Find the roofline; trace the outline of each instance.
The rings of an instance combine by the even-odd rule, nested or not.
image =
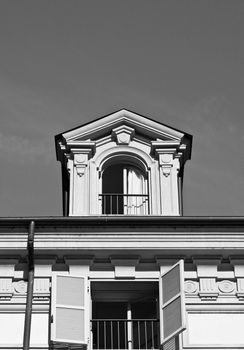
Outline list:
[[[70,226],[71,227],[87,227],[91,226],[94,227],[102,225],[106,227],[113,226],[111,227],[117,226],[121,228],[133,225],[133,227],[138,226],[148,227],[150,228],[158,226],[159,227],[177,227],[187,230],[187,227],[202,227],[207,228],[207,227],[219,229],[220,227],[239,226],[244,226],[244,216],[184,216],[180,217],[172,216],[165,217],[159,216],[124,216],[117,215],[113,216],[95,216],[73,217],[50,216],[50,217],[6,217],[0,218],[0,227],[7,227],[13,230],[16,226],[28,228],[30,221],[35,221],[36,228],[53,226],[64,227]]]
[[[57,143],[59,139],[61,139],[63,134],[66,133],[70,132],[74,130],[85,126],[98,121],[109,116],[110,115],[117,113],[124,110],[138,115],[150,121],[152,121],[166,127],[176,131],[176,132],[183,133],[185,137],[189,139],[190,148],[189,159],[191,159],[192,145],[193,136],[190,134],[178,129],[173,127],[154,119],[139,113],[126,108],[121,108],[117,110],[109,113],[98,118],[90,120],[90,121],[60,133],[54,136],[55,140],[56,157],[57,155]]]

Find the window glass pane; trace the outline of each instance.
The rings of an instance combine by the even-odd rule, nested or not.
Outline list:
[[[163,276],[162,277],[162,284],[163,300],[163,304],[164,304],[179,293],[180,293],[180,267],[181,266],[177,265],[175,267]]]
[[[74,342],[84,342],[85,340],[85,318],[84,320],[85,315],[84,310],[71,309],[63,308],[58,307],[56,311],[56,338],[59,340],[70,340]]]
[[[78,277],[61,276],[57,276],[57,296],[56,303],[58,304],[74,306],[80,307],[84,307],[84,278]]]
[[[181,298],[179,297],[172,302],[166,306],[163,310],[163,326],[164,338],[166,338],[182,327],[181,310]]]

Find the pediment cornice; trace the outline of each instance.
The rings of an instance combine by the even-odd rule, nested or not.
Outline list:
[[[148,140],[148,143],[160,143],[166,145],[168,143],[172,143],[180,145],[183,141],[187,144],[188,154],[186,158],[190,159],[191,147],[191,136],[183,132],[170,127],[151,119],[125,109],[120,110],[91,122],[63,133],[56,136],[56,144],[58,156],[60,160],[61,153],[72,145],[79,147],[80,144],[98,143],[103,139],[108,138],[106,137],[116,138],[118,143],[129,143],[132,137],[140,139]]]

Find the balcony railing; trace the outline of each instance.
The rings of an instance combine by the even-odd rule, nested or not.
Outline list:
[[[130,320],[120,319],[95,319],[91,321],[92,325],[93,339],[93,350],[104,349],[159,349],[159,320],[155,319],[134,319]]]
[[[111,215],[149,215],[149,195],[139,194],[130,194],[108,193],[105,194],[100,194],[99,199],[101,202],[102,210],[102,214]]]

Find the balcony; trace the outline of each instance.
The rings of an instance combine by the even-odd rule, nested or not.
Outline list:
[[[159,319],[133,319],[129,320],[123,319],[91,319],[93,338],[93,350],[104,349],[159,349]]]
[[[132,194],[110,193],[99,194],[99,201],[101,201],[102,213],[104,215],[149,215],[149,196],[144,194]]]

